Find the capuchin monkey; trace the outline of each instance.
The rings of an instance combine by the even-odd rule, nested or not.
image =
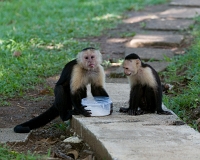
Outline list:
[[[125,108],[121,107],[119,111],[122,112],[127,113],[130,115],[137,115],[149,113],[154,113],[167,115],[171,115],[172,113],[168,111],[164,111],[162,108],[162,88],[161,84],[160,79],[157,72],[149,65],[142,62],[139,56],[133,53],[131,54],[126,56],[123,65],[124,72],[127,77],[128,78],[131,89],[130,94],[129,104],[129,108]]]
[[[87,89],[86,87],[89,83],[91,86],[91,92],[93,96],[100,96],[109,97],[105,89],[104,90],[105,76],[104,70],[101,64],[102,60],[102,56],[100,52],[93,47],[83,49],[77,56],[76,59],[71,61],[67,63],[62,71],[61,75],[55,86],[54,90],[55,98],[53,105],[46,111],[40,115],[24,123],[18,125],[13,128],[16,133],[26,133],[30,132],[30,130],[38,128],[48,123],[52,120],[59,116],[63,120],[61,121],[66,121],[70,119],[72,115],[76,115],[81,114],[87,117],[91,116],[91,111],[84,108],[87,106],[82,106],[81,103],[82,98],[87,98]]]

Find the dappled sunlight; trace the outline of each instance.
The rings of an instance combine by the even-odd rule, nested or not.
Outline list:
[[[133,39],[133,40],[136,39],[140,41],[140,40],[145,41],[161,41],[166,39],[166,38],[162,36],[164,35],[136,35]]]
[[[96,21],[103,20],[109,20],[114,18],[115,19],[120,19],[121,17],[121,16],[113,14],[108,14],[110,13],[107,14],[93,18],[93,20],[98,20]]]
[[[48,45],[41,45],[37,47],[39,48],[47,49],[51,50],[56,49],[60,49],[64,47],[64,45],[60,43],[56,44],[50,45],[52,44]]]
[[[146,45],[151,44],[155,44],[159,43],[160,44],[164,43],[168,43],[168,45],[174,45],[178,44],[182,41],[184,37],[180,35],[175,35],[177,36],[171,35],[136,35],[131,41],[126,44],[126,47],[140,47],[144,46],[144,44]]]
[[[188,18],[193,18],[198,15],[200,15],[200,9],[198,8],[173,8],[175,9],[170,9],[165,11],[161,13],[160,12],[160,16],[164,16],[165,18],[165,16],[169,17],[170,15],[170,17],[179,18],[183,17]]]
[[[110,38],[112,39],[108,39],[107,42],[108,43],[123,43],[127,41],[127,39],[125,38]]]
[[[2,38],[1,40],[0,38],[0,44],[4,43],[3,42]]]
[[[139,15],[133,16],[127,19],[123,20],[123,22],[128,24],[129,23],[136,23],[141,22],[148,19],[155,19],[159,17],[155,15],[148,15],[144,14],[146,15]]]

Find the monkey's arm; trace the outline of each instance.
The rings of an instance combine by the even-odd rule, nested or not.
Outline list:
[[[87,97],[87,88],[85,87],[83,88],[78,89],[72,94],[71,95],[72,104],[74,107],[74,109],[72,113],[74,115],[81,114],[87,117],[91,116],[91,114],[90,110],[86,110],[85,107],[86,106],[82,106],[81,101],[82,99]]]
[[[91,92],[93,96],[100,96],[109,97],[109,96],[105,89],[104,88],[105,79],[105,75],[103,67],[100,65],[99,64],[99,69],[97,75],[96,73],[95,77],[93,77],[91,84]]]
[[[139,105],[139,101],[141,97],[142,86],[141,85],[137,85],[135,86],[131,89],[130,96],[129,106],[128,113],[130,115],[136,115],[137,113],[137,112]]]
[[[101,86],[96,86],[95,84],[91,84],[91,91],[93,96],[100,96],[105,97],[109,97],[109,96],[105,89]],[[112,115],[113,109],[113,103],[111,103],[110,115],[111,113]]]
[[[141,98],[142,91],[142,87],[141,85],[137,85],[133,87],[132,88],[130,94],[129,104],[129,108],[127,108],[121,107],[119,111],[125,113],[127,112],[129,115],[135,115],[139,114],[137,112],[139,106],[139,102]]]
[[[91,92],[93,96],[100,96],[109,97],[109,96],[106,91],[103,87],[104,86],[99,85],[98,87],[96,84],[91,84]]]

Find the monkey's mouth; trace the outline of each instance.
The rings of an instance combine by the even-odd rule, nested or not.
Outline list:
[[[126,74],[125,72],[126,77],[127,76],[131,76],[131,73]]]
[[[90,69],[91,68],[94,68],[96,66],[93,64],[89,64]]]

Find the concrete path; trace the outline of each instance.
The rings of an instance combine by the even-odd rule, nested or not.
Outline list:
[[[186,125],[177,125],[180,121],[176,115],[165,115],[149,114],[137,116],[131,116],[123,114],[118,112],[119,108],[123,106],[127,107],[127,102],[129,95],[129,84],[119,84],[107,83],[106,87],[111,98],[114,104],[114,111],[112,115],[103,117],[91,117],[87,118],[82,116],[77,116],[73,117],[72,122],[72,127],[76,132],[79,135],[90,145],[97,155],[103,159],[108,160],[189,160],[187,159],[196,160],[200,160],[200,134],[196,131]],[[164,110],[166,108],[163,106]]]
[[[13,142],[25,142],[28,138],[30,134],[31,133],[16,134],[13,130],[13,128],[0,128],[0,143]]]

